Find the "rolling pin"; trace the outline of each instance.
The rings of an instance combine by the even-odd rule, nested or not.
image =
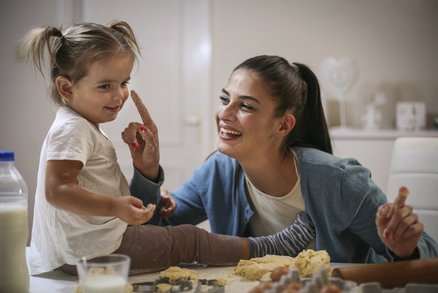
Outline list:
[[[378,282],[384,288],[403,287],[409,283],[438,284],[438,258],[431,258],[429,259],[414,260],[389,263],[369,264],[339,267],[334,268],[332,272],[332,277],[337,277],[345,280],[349,280],[357,283],[358,284],[370,282]]]

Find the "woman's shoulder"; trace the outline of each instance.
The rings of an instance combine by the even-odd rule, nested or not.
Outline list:
[[[302,180],[312,182],[316,181],[335,186],[342,183],[343,188],[350,190],[368,190],[370,185],[376,185],[372,182],[370,169],[363,166],[354,158],[340,158],[334,155],[312,148],[297,148],[296,151],[299,163],[299,169]]]
[[[298,160],[301,166],[305,168],[308,167],[314,167],[323,168],[321,167],[343,170],[350,168],[350,167],[361,166],[357,160],[353,158],[341,158],[332,154],[319,150],[315,148],[303,147],[298,147],[294,149],[297,155]]]
[[[334,155],[312,148],[300,148],[295,149],[298,158],[300,177],[302,182],[303,194],[315,194],[315,198],[319,200],[323,200],[324,204],[331,202],[343,207],[343,210],[356,211],[359,206],[363,201],[363,197],[372,196],[376,199],[370,202],[377,202],[381,203],[385,201],[383,193],[375,184],[371,178],[371,173],[369,169],[363,166],[356,160],[352,158],[340,158]],[[329,196],[319,196],[322,191]]]

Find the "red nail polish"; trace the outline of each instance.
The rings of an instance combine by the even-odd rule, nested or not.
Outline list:
[[[134,151],[137,151],[138,149],[138,144],[136,142],[132,142],[134,143],[131,143],[131,146]]]
[[[138,128],[140,131],[146,132],[147,130],[147,128],[143,125],[139,125]]]

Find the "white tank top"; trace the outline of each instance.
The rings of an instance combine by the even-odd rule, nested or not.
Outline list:
[[[283,196],[279,197],[275,197],[262,192],[255,187],[245,175],[245,179],[250,199],[253,205],[254,214],[250,220],[249,225],[251,231],[254,236],[260,236],[273,234],[280,231],[289,226],[293,223],[298,213],[304,210],[304,202],[300,185],[300,178],[295,162],[294,166],[298,179],[295,185],[290,192]],[[297,162],[295,154],[292,150],[296,162]]]

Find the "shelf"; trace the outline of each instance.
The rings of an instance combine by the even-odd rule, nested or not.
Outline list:
[[[334,127],[329,129],[330,135],[332,139],[340,139],[344,140],[359,139],[365,140],[369,139],[372,140],[376,139],[385,140],[393,140],[399,137],[438,137],[438,130],[432,130],[406,131],[401,131],[388,129],[382,130],[369,130],[350,128],[344,128]]]

